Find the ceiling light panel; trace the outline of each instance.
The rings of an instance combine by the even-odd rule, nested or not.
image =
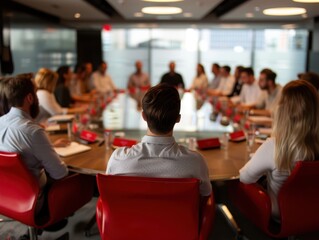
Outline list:
[[[156,6],[152,7],[145,7],[141,9],[142,13],[146,14],[163,15],[178,14],[183,12],[181,8],[175,7],[169,7],[159,6]]]
[[[282,7],[284,8],[271,8],[263,10],[263,14],[271,16],[291,16],[305,14],[307,12],[306,9],[302,8],[286,7],[288,8]]]

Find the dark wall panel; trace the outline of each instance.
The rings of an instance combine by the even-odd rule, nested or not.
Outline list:
[[[78,30],[77,33],[77,59],[78,63],[89,62],[93,63],[93,68],[96,69],[98,65],[102,60],[102,46],[101,31],[99,30]]]

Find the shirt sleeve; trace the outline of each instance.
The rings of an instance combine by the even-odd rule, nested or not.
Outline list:
[[[65,108],[63,108],[58,104],[54,95],[48,92],[45,92],[45,94],[41,96],[41,97],[39,100],[41,104],[42,107],[51,115],[55,115],[64,113],[68,110]]]
[[[263,109],[265,108],[266,103],[266,99],[267,97],[265,92],[261,92],[259,95],[259,96],[256,103],[256,108]]]
[[[60,179],[64,177],[68,174],[68,170],[64,162],[60,160],[59,156],[58,156],[43,129],[38,129],[35,133],[33,137],[32,148],[34,155],[41,163],[45,170],[50,176],[51,178],[56,179]]]
[[[247,184],[257,182],[260,177],[261,177],[269,171],[271,171],[275,168],[274,157],[274,153],[275,145],[274,140],[275,139],[271,138],[261,145],[248,163],[239,171],[240,175],[240,181]]]
[[[200,180],[200,195],[203,196],[208,196],[210,195],[212,191],[212,187],[209,176],[209,171],[205,160],[201,157],[201,161],[202,161],[201,165]]]

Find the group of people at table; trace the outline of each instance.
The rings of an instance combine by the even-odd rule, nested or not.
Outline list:
[[[209,84],[202,65],[198,63],[197,76],[194,80],[190,89],[201,97],[212,97],[214,105],[220,97],[227,97],[227,102],[230,106],[237,105],[243,108],[254,108],[259,106],[273,116],[273,126],[271,138],[261,145],[253,156],[240,171],[240,181],[247,183],[257,182],[260,177],[267,175],[267,189],[271,198],[273,218],[277,218],[279,214],[276,197],[280,188],[287,178],[294,167],[294,163],[299,160],[310,161],[318,160],[319,154],[319,98],[318,91],[311,82],[307,74],[300,76],[302,79],[292,81],[282,87],[275,83],[276,74],[271,69],[265,69],[260,72],[259,85],[255,79],[253,69],[237,67],[235,77],[230,75],[230,68],[226,66],[220,68],[217,64],[213,64],[212,70],[215,76],[214,80]],[[0,151],[9,152],[18,152],[27,167],[38,180],[39,185],[44,189],[48,182],[63,178],[68,175],[68,168],[55,151],[53,146],[66,146],[69,142],[61,139],[51,143],[43,127],[38,123],[43,123],[48,117],[56,114],[82,112],[86,111],[87,106],[72,108],[63,103],[74,100],[89,103],[96,93],[103,96],[115,90],[115,85],[106,72],[107,65],[104,61],[100,66],[99,70],[91,75],[92,70],[88,64],[79,67],[75,74],[79,79],[71,92],[67,89],[72,80],[72,70],[68,67],[60,67],[57,73],[47,69],[40,69],[33,79],[31,75],[27,74],[0,78]],[[179,89],[185,87],[181,74],[175,73],[175,62],[169,63],[170,71],[161,78],[161,83],[151,88],[148,75],[142,72],[142,62],[136,61],[136,73],[132,74],[128,82],[128,88],[136,88],[147,87],[143,94],[137,97],[140,104],[142,118],[147,122],[148,128],[146,134],[139,143],[131,147],[116,148],[110,158],[106,170],[107,174],[144,176],[149,177],[170,177],[177,178],[192,177],[200,179],[200,193],[203,197],[211,195],[212,190],[207,165],[202,156],[198,153],[178,144],[173,137],[173,131],[175,123],[179,122],[181,117],[180,112],[181,101]],[[89,75],[93,82],[94,90],[89,92],[85,82]],[[41,203],[39,199],[39,209],[41,209]]]

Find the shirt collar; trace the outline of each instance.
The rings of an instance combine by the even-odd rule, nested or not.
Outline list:
[[[146,135],[142,138],[142,142],[146,143],[157,144],[164,145],[171,144],[175,143],[175,138],[173,137],[166,137],[154,136],[150,136]]]
[[[20,109],[15,107],[11,107],[10,111],[9,112],[9,113],[14,115],[21,116],[30,120],[33,120],[29,114],[24,111]]]

